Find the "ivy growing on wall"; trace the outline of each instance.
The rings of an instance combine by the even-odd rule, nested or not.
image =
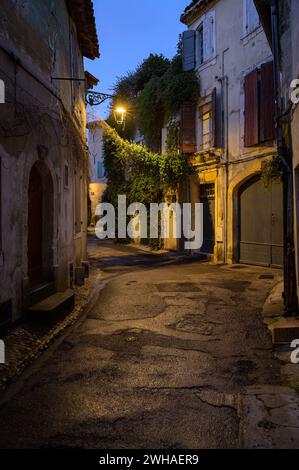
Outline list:
[[[163,126],[174,118],[179,112],[184,103],[196,103],[200,96],[200,90],[198,78],[195,71],[183,72],[181,55],[177,54],[171,62],[167,70],[163,76],[151,79],[145,86],[143,90],[139,95],[137,101],[137,118],[138,126],[141,132],[145,137],[147,142],[150,147],[158,149],[160,142],[161,130]]]
[[[261,177],[265,187],[268,188],[272,180],[280,180],[283,176],[283,169],[281,161],[279,157],[280,156],[274,156],[269,160],[263,162],[262,167],[262,172]]]
[[[166,194],[170,191],[176,191],[183,179],[191,170],[185,158],[172,148],[164,154],[153,153],[145,147],[121,138],[116,131],[107,124],[103,122],[104,130],[104,161],[108,182],[107,190],[104,197],[105,201],[110,202],[117,208],[118,195],[126,194],[128,204],[135,202],[140,202],[146,205],[155,202],[163,202]]]
[[[127,110],[126,125],[125,129],[118,129],[111,111],[111,117],[104,124],[104,162],[108,183],[104,198],[106,202],[112,203],[117,210],[119,195],[126,195],[128,204],[139,202],[145,204],[165,202],[167,197],[172,198],[179,188],[187,174],[193,171],[186,158],[180,154],[180,124],[177,120],[177,116],[183,104],[197,102],[200,94],[199,82],[195,71],[184,72],[182,66],[181,43],[179,43],[177,55],[170,61],[162,55],[151,54],[136,70],[119,79],[114,89],[115,98],[112,104],[112,108],[118,105],[124,106]],[[165,153],[161,155],[161,131],[164,126],[168,126],[168,134]],[[132,141],[138,129],[145,140],[146,146],[136,144]]]

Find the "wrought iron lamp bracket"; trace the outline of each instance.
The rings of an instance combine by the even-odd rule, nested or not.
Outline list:
[[[99,105],[103,103],[107,100],[109,99],[113,99],[114,97],[115,96],[103,93],[91,91],[88,91],[86,94],[86,103],[91,106],[95,106]]]

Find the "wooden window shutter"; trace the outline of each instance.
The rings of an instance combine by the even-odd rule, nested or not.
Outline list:
[[[258,70],[256,69],[245,77],[245,146],[247,147],[254,146],[259,144],[259,134],[260,136],[259,127],[259,95]]]
[[[181,113],[181,152],[184,154],[191,154],[196,152],[196,105],[192,103],[186,103],[182,106]]]
[[[216,88],[214,88],[212,94],[212,126],[211,143],[211,147],[213,148],[217,146],[217,108],[216,110],[217,104],[217,95]]]
[[[188,30],[184,32],[183,33],[183,70],[186,71],[194,70],[196,63],[196,42],[195,40],[196,36],[196,32],[193,30]]]
[[[208,13],[204,21],[203,25],[204,57],[204,61],[210,60],[214,56],[215,52],[215,12],[213,11]]]
[[[261,140],[264,142],[274,140],[276,136],[275,115],[276,117],[275,100],[275,94],[274,71],[273,61],[263,64],[261,67]]]

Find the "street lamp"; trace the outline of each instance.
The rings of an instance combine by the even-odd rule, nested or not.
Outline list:
[[[115,120],[118,125],[125,125],[125,120],[127,111],[124,107],[118,106],[114,111],[114,116]]]

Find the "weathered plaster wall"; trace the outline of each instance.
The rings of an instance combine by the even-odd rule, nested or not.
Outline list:
[[[249,72],[263,63],[271,60],[271,50],[261,26],[245,37],[243,26],[243,0],[220,0],[214,2],[209,10],[215,10],[216,46],[215,57],[209,62],[198,67],[202,97],[209,96],[215,87],[217,91],[217,105],[223,109],[223,124],[218,118],[218,126],[222,127],[222,135],[223,147],[219,151],[220,160],[218,164],[212,161],[198,165],[198,172],[197,179],[192,181],[191,197],[193,202],[197,202],[199,197],[198,183],[215,182],[215,239],[214,260],[223,263],[226,245],[228,263],[236,260],[238,247],[237,218],[237,198],[233,198],[234,189],[251,176],[261,171],[261,161],[276,153],[275,143],[247,148],[244,145],[244,78]],[[190,29],[197,29],[202,20],[200,16],[193,23],[189,25]],[[197,132],[199,141],[200,124],[197,118]],[[228,174],[226,174],[226,164],[228,160]]]
[[[57,289],[63,291],[70,284],[69,273],[70,262],[77,266],[86,257],[87,193],[87,150],[85,144],[85,121],[84,86],[83,82],[75,86],[69,81],[53,81],[50,77],[72,77],[70,34],[72,29],[76,35],[76,28],[68,14],[64,1],[45,0],[41,1],[24,0],[15,2],[8,0],[2,0],[0,20],[0,77],[4,80],[6,88],[6,104],[1,107],[0,113],[1,203],[2,242],[0,246],[0,304],[12,298],[14,320],[20,315],[25,305],[28,292],[28,264],[27,260],[28,218],[28,185],[31,168],[37,161],[52,181],[53,191],[53,213],[48,215],[52,220],[43,220],[44,232],[47,237],[51,236],[52,249],[47,253],[51,260],[47,269],[49,276],[53,278]],[[75,173],[82,175],[82,225],[79,233],[74,234],[75,190]],[[82,55],[76,42],[76,60],[80,77],[84,75]],[[66,166],[69,174],[67,185],[65,179]],[[14,54],[16,60],[7,54],[5,50]]]
[[[102,200],[103,195],[107,187],[107,181],[104,175],[100,178],[98,176],[98,167],[97,169],[98,161],[102,163],[104,169],[103,139],[103,134],[104,132],[99,122],[92,122],[88,124],[88,138],[89,160],[89,194],[91,202],[91,210],[92,218],[94,218],[95,212],[96,207]]]

